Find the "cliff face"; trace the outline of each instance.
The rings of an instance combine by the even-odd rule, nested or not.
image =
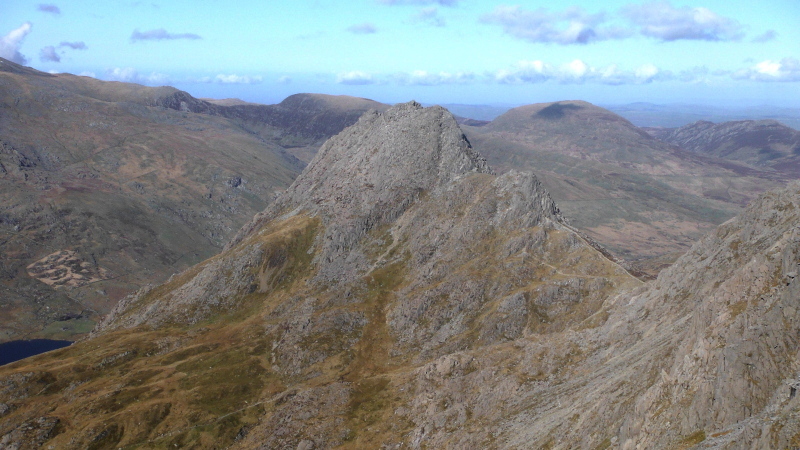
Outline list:
[[[683,448],[709,444],[723,448],[796,445],[798,401],[793,395],[798,369],[798,255],[800,251],[800,184],[761,197],[745,212],[702,240],[656,280],[644,285],[589,245],[564,222],[554,202],[532,174],[513,171],[496,177],[464,138],[449,112],[409,103],[369,115],[328,142],[292,186],[238,234],[225,251],[160,285],[125,299],[87,341],[0,369],[0,442],[22,448],[49,445],[61,448],[148,446],[263,448],[532,448]]]

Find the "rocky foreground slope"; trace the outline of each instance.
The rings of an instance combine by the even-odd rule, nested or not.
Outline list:
[[[17,448],[221,447],[246,448],[596,448],[783,447],[794,445],[800,432],[797,413],[798,269],[800,246],[800,184],[761,197],[742,214],[705,238],[655,281],[644,285],[585,242],[562,219],[554,202],[532,174],[515,172],[494,176],[480,155],[471,149],[449,112],[410,103],[369,115],[331,140],[285,194],[241,231],[225,251],[160,285],[127,297],[86,342],[0,368],[0,445]]]

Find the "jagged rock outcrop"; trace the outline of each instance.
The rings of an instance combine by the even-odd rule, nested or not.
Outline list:
[[[229,247],[239,242],[243,237],[284,213],[301,209],[322,218],[326,231],[321,239],[318,260],[326,262],[320,266],[319,276],[329,280],[350,281],[366,263],[364,256],[353,247],[370,230],[392,222],[422,195],[440,189],[458,177],[471,172],[490,173],[485,160],[473,150],[450,113],[441,107],[423,108],[416,101],[396,106],[382,114],[375,111],[365,114],[358,123],[326,142],[306,169],[272,207],[260,214],[233,239]]]

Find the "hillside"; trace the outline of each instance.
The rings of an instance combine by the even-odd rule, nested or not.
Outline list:
[[[156,283],[215,254],[241,226],[270,203],[276,193],[289,186],[305,164],[294,157],[286,146],[289,140],[312,148],[358,119],[367,100],[299,94],[278,105],[244,105],[227,108],[203,102],[171,87],[154,88],[63,74],[51,75],[0,59],[0,253],[0,312],[0,341],[29,337],[69,338],[89,332],[98,316],[107,313],[122,297],[148,283]],[[208,104],[205,114],[189,112],[189,103],[198,109]]]
[[[585,242],[563,222],[554,203],[531,173],[491,174],[484,160],[472,150],[452,116],[444,110],[411,103],[363,116],[356,125],[328,141],[291,188],[240,232],[226,251],[152,289],[146,289],[120,303],[90,339],[66,350],[3,367],[0,374],[4,388],[0,401],[7,406],[0,434],[10,441],[61,446],[199,446],[224,445],[282,447],[344,445],[358,449],[425,437],[425,427],[416,411],[422,398],[413,384],[430,376],[458,376],[475,371],[465,354],[591,324],[601,318],[595,314],[617,291],[640,283]],[[51,387],[35,395],[31,387],[44,375]],[[463,410],[451,418],[462,423],[472,414]],[[474,409],[476,421],[493,411]]]
[[[141,290],[118,305],[88,341],[0,368],[0,443],[21,448],[217,447],[252,448],[784,448],[798,445],[800,401],[796,395],[800,322],[798,268],[800,261],[800,182],[759,197],[740,214],[700,240],[653,282],[641,283],[589,245],[565,223],[549,194],[532,174],[513,171],[497,176],[470,146],[452,116],[443,109],[410,103],[367,115],[327,143],[289,189],[245,227],[221,253],[155,287]]]
[[[351,125],[364,113],[370,110],[385,111],[388,105],[366,99],[341,95],[337,96],[318,94],[294,94],[275,105],[241,104],[220,105],[219,102],[210,102],[197,99],[182,91],[176,91],[146,104],[173,109],[223,117],[227,118],[247,131],[285,148],[288,153],[307,163],[312,159],[319,147],[325,140]]]
[[[565,101],[514,108],[486,125],[478,127],[463,126],[470,141],[499,172],[513,169],[534,171],[574,226],[582,230],[617,256],[633,263],[633,267],[654,275],[686,250],[699,237],[740,211],[743,206],[764,190],[782,185],[789,176],[687,151],[657,140],[618,115],[585,102]]]
[[[706,121],[699,121],[674,129],[648,129],[650,133],[657,138],[692,152],[739,162],[753,166],[773,170],[795,178],[800,178],[800,132],[774,120],[745,120],[725,122],[717,124]]]

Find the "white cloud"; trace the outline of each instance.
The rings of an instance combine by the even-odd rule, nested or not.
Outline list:
[[[234,74],[226,75],[228,74],[217,74],[213,81],[224,84],[257,84],[262,82],[263,78],[260,76],[241,76]]]
[[[435,73],[422,70],[417,70],[409,73],[403,73],[395,74],[393,78],[399,84],[408,85],[431,86],[450,84],[465,84],[473,82],[477,79],[473,72],[455,72],[457,73],[441,72]]]
[[[529,61],[520,61],[512,68],[499,70],[494,73],[494,80],[504,84],[516,84],[554,82],[565,84],[580,84],[590,82],[613,85],[649,83],[658,80],[665,80],[671,78],[670,73],[662,71],[653,64],[645,64],[632,71],[624,71],[613,65],[602,68],[590,66],[579,58],[563,65],[557,66],[539,60]]]
[[[41,61],[46,62],[60,62],[60,57],[53,46],[46,46],[40,50],[40,57]]]
[[[559,12],[551,12],[543,8],[531,11],[524,9],[519,6],[512,6],[500,5],[494,11],[481,17],[483,23],[500,25],[506,33],[514,37],[531,42],[544,43],[555,43],[563,45],[578,44],[586,44],[591,42],[624,38],[633,34],[628,30],[618,27],[603,25],[607,21],[604,13],[588,14],[580,7],[571,7]]]
[[[278,78],[277,82],[280,84],[289,84],[292,82],[292,78],[288,76],[282,76]]]
[[[80,73],[77,75],[82,76],[94,78],[97,78],[95,72],[88,71],[84,71]]]
[[[415,22],[422,23],[432,26],[439,27],[444,27],[446,24],[445,19],[439,15],[438,8],[434,7],[427,7],[422,9],[411,19]]]
[[[652,64],[645,64],[635,69],[635,74],[636,78],[644,82],[649,82],[653,80],[660,72],[656,66]]]
[[[562,71],[569,76],[578,79],[583,77],[588,73],[589,67],[582,60],[576,59],[563,67]]]
[[[419,5],[436,4],[449,7],[456,6],[459,0],[375,0],[380,4],[388,5],[392,6],[405,5]]]
[[[622,8],[621,13],[640,28],[640,34],[665,41],[685,40],[732,41],[741,39],[744,34],[742,25],[735,20],[720,16],[707,8],[686,6],[678,8],[672,6],[669,2],[661,1],[637,5],[628,5]]]
[[[162,28],[141,32],[138,29],[134,30],[130,37],[131,42],[134,42],[146,40],[175,40],[182,39],[195,40],[202,39],[202,37],[193,33],[171,33]]]
[[[359,24],[353,25],[347,28],[347,31],[356,34],[373,34],[377,32],[377,28],[373,24],[369,23],[363,23]]]
[[[133,68],[127,67],[129,68],[115,68],[106,70],[106,77],[108,80],[115,81],[126,82],[150,85],[164,85],[169,82],[169,78],[167,75],[154,72],[148,75],[141,75]]]
[[[740,70],[732,74],[733,78],[744,80],[789,82],[800,81],[800,60],[793,58],[784,58],[779,61],[769,60],[761,61],[747,69]]]
[[[336,82],[340,84],[351,85],[363,85],[374,84],[375,80],[373,79],[372,75],[359,71],[353,71],[349,72],[341,73],[337,76]]]
[[[52,13],[50,14],[59,15],[61,14],[60,8],[57,6],[53,4],[38,4],[37,6],[37,10],[41,12]]]
[[[757,43],[762,43],[772,41],[776,39],[780,35],[774,30],[770,29],[760,35],[756,36],[752,39],[752,42]]]
[[[83,42],[82,41],[70,42],[62,41],[59,45],[59,47],[66,47],[70,48],[74,50],[84,50],[88,49],[87,45]]]
[[[512,69],[502,69],[496,72],[495,76],[495,80],[501,83],[506,84],[535,83],[547,81],[552,78],[554,71],[550,65],[539,60],[527,61],[522,60],[518,62]]]
[[[0,38],[0,57],[4,58],[19,64],[27,64],[27,59],[19,51],[21,45],[24,39],[32,30],[32,24],[29,22],[25,22],[24,24],[8,33],[8,34]]]

